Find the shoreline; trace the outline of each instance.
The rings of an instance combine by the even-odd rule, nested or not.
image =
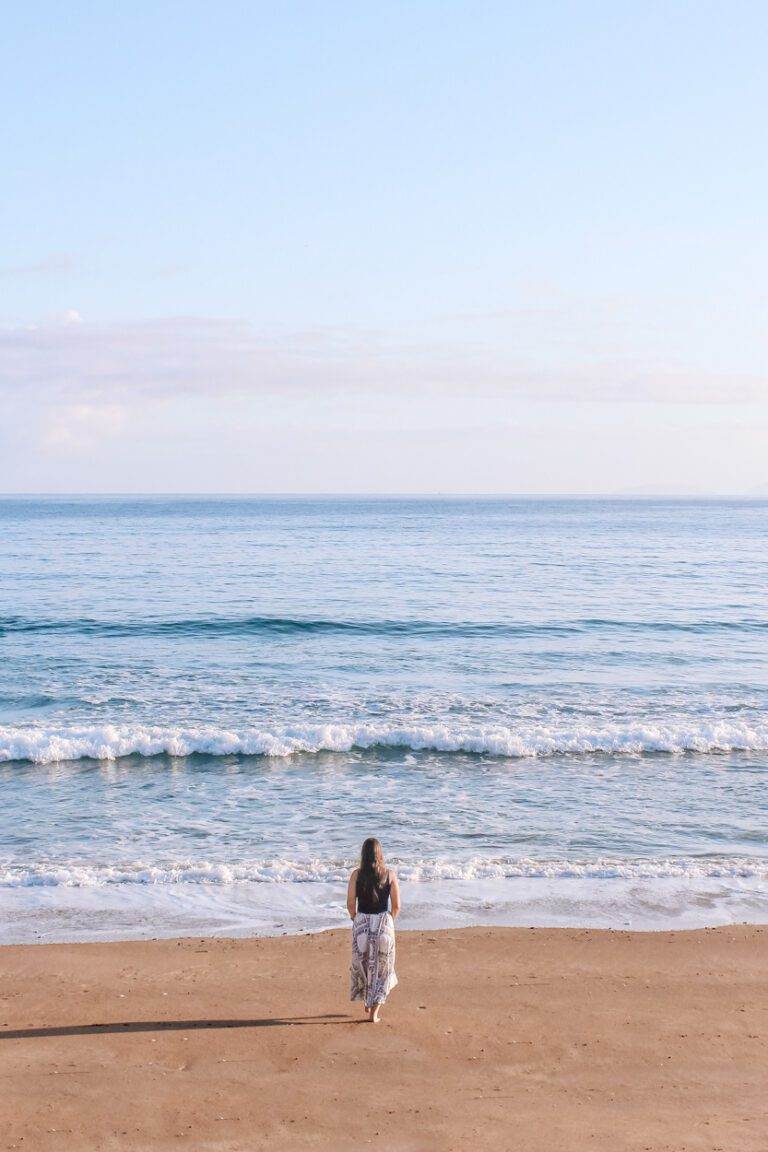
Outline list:
[[[0,888],[0,946],[41,942],[68,943],[193,937],[238,938],[297,935],[346,927],[345,886],[337,882],[296,882],[209,884],[107,884],[99,887],[58,885]],[[768,887],[762,878],[714,877],[708,878],[602,879],[582,878],[401,881],[404,908],[400,930],[438,930],[497,927],[602,929],[665,932],[741,924],[768,924]]]
[[[0,1059],[4,1088],[0,1101],[0,1147],[95,1152],[100,1149],[157,1152],[184,1146],[207,1152],[318,1149],[343,1152],[372,1142],[391,1152],[515,1148],[517,1152],[621,1152],[625,1150],[764,1152],[768,1117],[768,925],[732,925],[705,929],[643,932],[568,928],[398,929],[398,986],[378,1027],[362,1023],[360,1006],[347,1001],[348,930],[237,939],[193,936],[161,940],[1,946],[0,951]]]

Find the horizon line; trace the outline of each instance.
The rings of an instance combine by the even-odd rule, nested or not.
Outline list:
[[[117,490],[113,491],[76,491],[56,492],[48,491],[0,492],[0,499],[48,498],[52,499],[85,498],[101,499],[118,498],[283,499],[463,499],[500,499],[535,500],[547,499],[598,500],[602,499],[631,500],[673,499],[690,500],[768,499],[768,491],[724,492],[657,491],[555,492],[447,492],[443,491],[425,492],[410,492],[362,491],[358,492],[312,491],[287,492],[253,491],[158,491]]]

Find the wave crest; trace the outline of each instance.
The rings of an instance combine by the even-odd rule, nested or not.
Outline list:
[[[13,615],[0,618],[0,636],[25,633],[115,637],[258,636],[329,635],[455,638],[571,637],[592,632],[649,633],[692,633],[698,635],[726,633],[762,633],[768,630],[768,620],[753,618],[729,619],[705,618],[696,620],[676,619],[660,620],[586,617],[567,620],[534,621],[486,620],[370,619],[261,616],[211,616],[174,619],[159,617],[117,619],[84,617],[58,618],[36,618]]]
[[[663,723],[631,721],[599,724],[573,723],[569,725],[520,723],[514,726],[478,726],[444,723],[339,723],[277,727],[272,729],[124,724],[105,724],[87,727],[0,726],[0,762],[25,761],[44,764],[85,759],[109,761],[128,756],[157,756],[186,757],[194,754],[275,757],[384,748],[452,754],[462,753],[514,759],[569,755],[601,754],[636,756],[647,754],[722,753],[737,751],[768,751],[768,720],[678,719]]]
[[[310,860],[264,859],[229,863],[185,860],[153,864],[142,861],[107,864],[80,863],[0,864],[0,888],[64,887],[99,888],[115,885],[169,885],[184,884],[221,886],[242,883],[322,883],[345,884],[355,860]],[[768,859],[744,857],[674,857],[654,859],[603,857],[592,860],[544,859],[502,856],[453,861],[392,858],[401,879],[412,883],[461,880],[476,881],[501,879],[544,880],[566,879],[643,881],[663,879],[696,880],[725,879],[768,880]]]

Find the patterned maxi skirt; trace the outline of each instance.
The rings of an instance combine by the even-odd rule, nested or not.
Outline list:
[[[352,929],[352,952],[350,974],[350,1000],[364,999],[366,1009],[384,1003],[389,993],[398,983],[395,971],[395,936],[394,921],[390,912],[378,914],[358,913],[354,919]]]

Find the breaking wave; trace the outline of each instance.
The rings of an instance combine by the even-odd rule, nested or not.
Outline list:
[[[128,756],[156,756],[185,757],[196,754],[227,756],[286,757],[298,754],[338,753],[383,748],[444,753],[462,753],[514,759],[569,755],[597,754],[639,756],[648,754],[723,753],[739,751],[768,752],[768,720],[703,719],[699,717],[647,722],[639,721],[559,724],[522,722],[513,726],[436,723],[336,723],[264,728],[230,728],[208,725],[175,727],[132,724],[104,724],[96,726],[0,726],[0,762],[25,761],[43,764],[86,759],[109,761]]]
[[[345,884],[355,860],[310,860],[266,859],[231,863],[185,860],[153,864],[141,861],[110,864],[74,863],[0,864],[0,888],[62,887],[97,888],[114,885],[227,885],[241,883],[324,883]],[[465,861],[415,860],[392,860],[404,882],[473,881],[501,879],[544,880],[563,879],[640,881],[666,879],[689,881],[727,879],[768,880],[768,859],[744,857],[674,857],[655,859],[607,857],[590,860],[546,859],[502,856],[498,857],[476,857]]]

